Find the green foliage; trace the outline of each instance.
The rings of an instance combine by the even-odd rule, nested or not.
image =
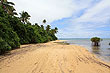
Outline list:
[[[10,24],[13,29],[17,34],[20,39],[20,43],[23,44],[28,44],[30,40],[30,38],[26,36],[29,36],[27,35],[27,31],[25,25],[18,19],[20,18],[14,17],[12,18],[11,18],[8,20]],[[10,19],[11,19],[11,20],[10,21]]]
[[[0,37],[2,37],[2,39],[6,41],[11,47],[12,48],[16,48],[20,46],[19,39],[19,38],[16,33],[16,32],[13,31],[9,24],[5,24],[0,22]]]
[[[19,38],[16,32],[13,31],[12,27],[11,27],[8,19],[10,19],[8,18],[12,16],[10,16],[5,12],[1,9],[3,8],[0,8],[0,13],[4,14],[0,16],[0,37],[2,37],[2,39],[6,41],[12,48],[15,48],[20,46],[19,39]],[[10,41],[10,39],[11,39],[11,40]]]
[[[9,45],[7,45],[9,44],[5,41],[0,37],[0,54],[2,54],[6,52],[7,51],[11,50],[11,46]]]
[[[51,29],[50,25],[47,25],[46,29],[43,28],[46,28],[42,25],[40,26],[36,23],[35,25],[31,25],[30,21],[29,23],[30,15],[28,13],[23,11],[23,12],[19,14],[22,16],[18,17],[14,16],[14,11],[15,11],[13,6],[14,4],[14,3],[3,0],[2,0],[3,2],[2,4],[0,1],[0,54],[2,54],[10,50],[20,47],[20,44],[24,44],[37,43],[44,43],[50,41],[57,40],[57,37],[55,35],[58,31],[58,29],[57,28],[53,29]],[[44,18],[43,23],[46,23],[46,21]]]
[[[22,11],[22,13],[20,13],[20,19],[25,25],[25,23],[29,23],[29,21],[27,20],[29,20],[31,16],[26,12]]]
[[[51,29],[49,24],[48,26],[47,24],[46,30],[48,33],[50,29]]]
[[[102,39],[98,37],[95,37],[91,38],[91,39],[93,46],[99,46],[99,43]]]
[[[98,37],[94,37],[90,39],[92,40],[90,41],[95,42],[100,42],[102,40]]]
[[[7,0],[1,0],[0,5],[4,10],[6,13],[12,16],[16,15],[18,14],[14,11],[16,11],[13,6],[16,5],[12,2],[8,2]]]

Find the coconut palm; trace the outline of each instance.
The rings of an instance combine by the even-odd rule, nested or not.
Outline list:
[[[14,16],[12,15],[16,15],[18,14],[14,11],[16,11],[13,6],[8,6],[7,5],[6,10],[8,14]]]
[[[48,33],[50,29],[51,29],[49,24],[48,26],[47,24],[46,30]]]
[[[1,6],[3,7],[4,11],[6,11],[8,14],[14,16],[12,15],[16,15],[18,14],[14,11],[16,11],[13,6],[16,5],[12,2],[8,2],[7,0],[1,0],[0,5]]]
[[[30,22],[27,20],[29,20],[31,16],[26,12],[22,11],[22,13],[20,13],[20,18],[21,20],[24,24]]]
[[[101,40],[101,39],[102,38],[95,37],[91,38],[91,39],[93,46],[99,46],[99,44]]]
[[[44,26],[42,24],[41,26],[42,30],[44,30]]]
[[[55,30],[55,34],[56,33],[58,32],[58,28],[56,26],[54,30]]]
[[[43,21],[44,25],[46,22],[45,18]]]
[[[56,26],[55,29],[51,29],[50,31],[52,34],[56,34],[58,32],[58,28]]]

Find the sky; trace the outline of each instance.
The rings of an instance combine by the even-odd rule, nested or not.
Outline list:
[[[18,13],[22,12],[23,11],[27,11],[31,16],[30,22],[35,23],[42,24],[43,19],[46,19],[47,21],[46,25],[47,24],[49,24],[53,27],[51,28],[58,27],[59,31],[57,34],[58,39],[59,38],[86,38],[97,37],[106,38],[110,38],[110,0],[7,0],[15,3],[15,7]]]

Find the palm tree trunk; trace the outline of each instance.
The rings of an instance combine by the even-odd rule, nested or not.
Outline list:
[[[98,42],[94,42],[94,46],[99,46],[99,43]]]

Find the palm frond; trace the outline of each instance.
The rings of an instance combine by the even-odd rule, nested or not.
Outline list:
[[[12,2],[7,2],[5,3],[12,5],[16,5]]]

